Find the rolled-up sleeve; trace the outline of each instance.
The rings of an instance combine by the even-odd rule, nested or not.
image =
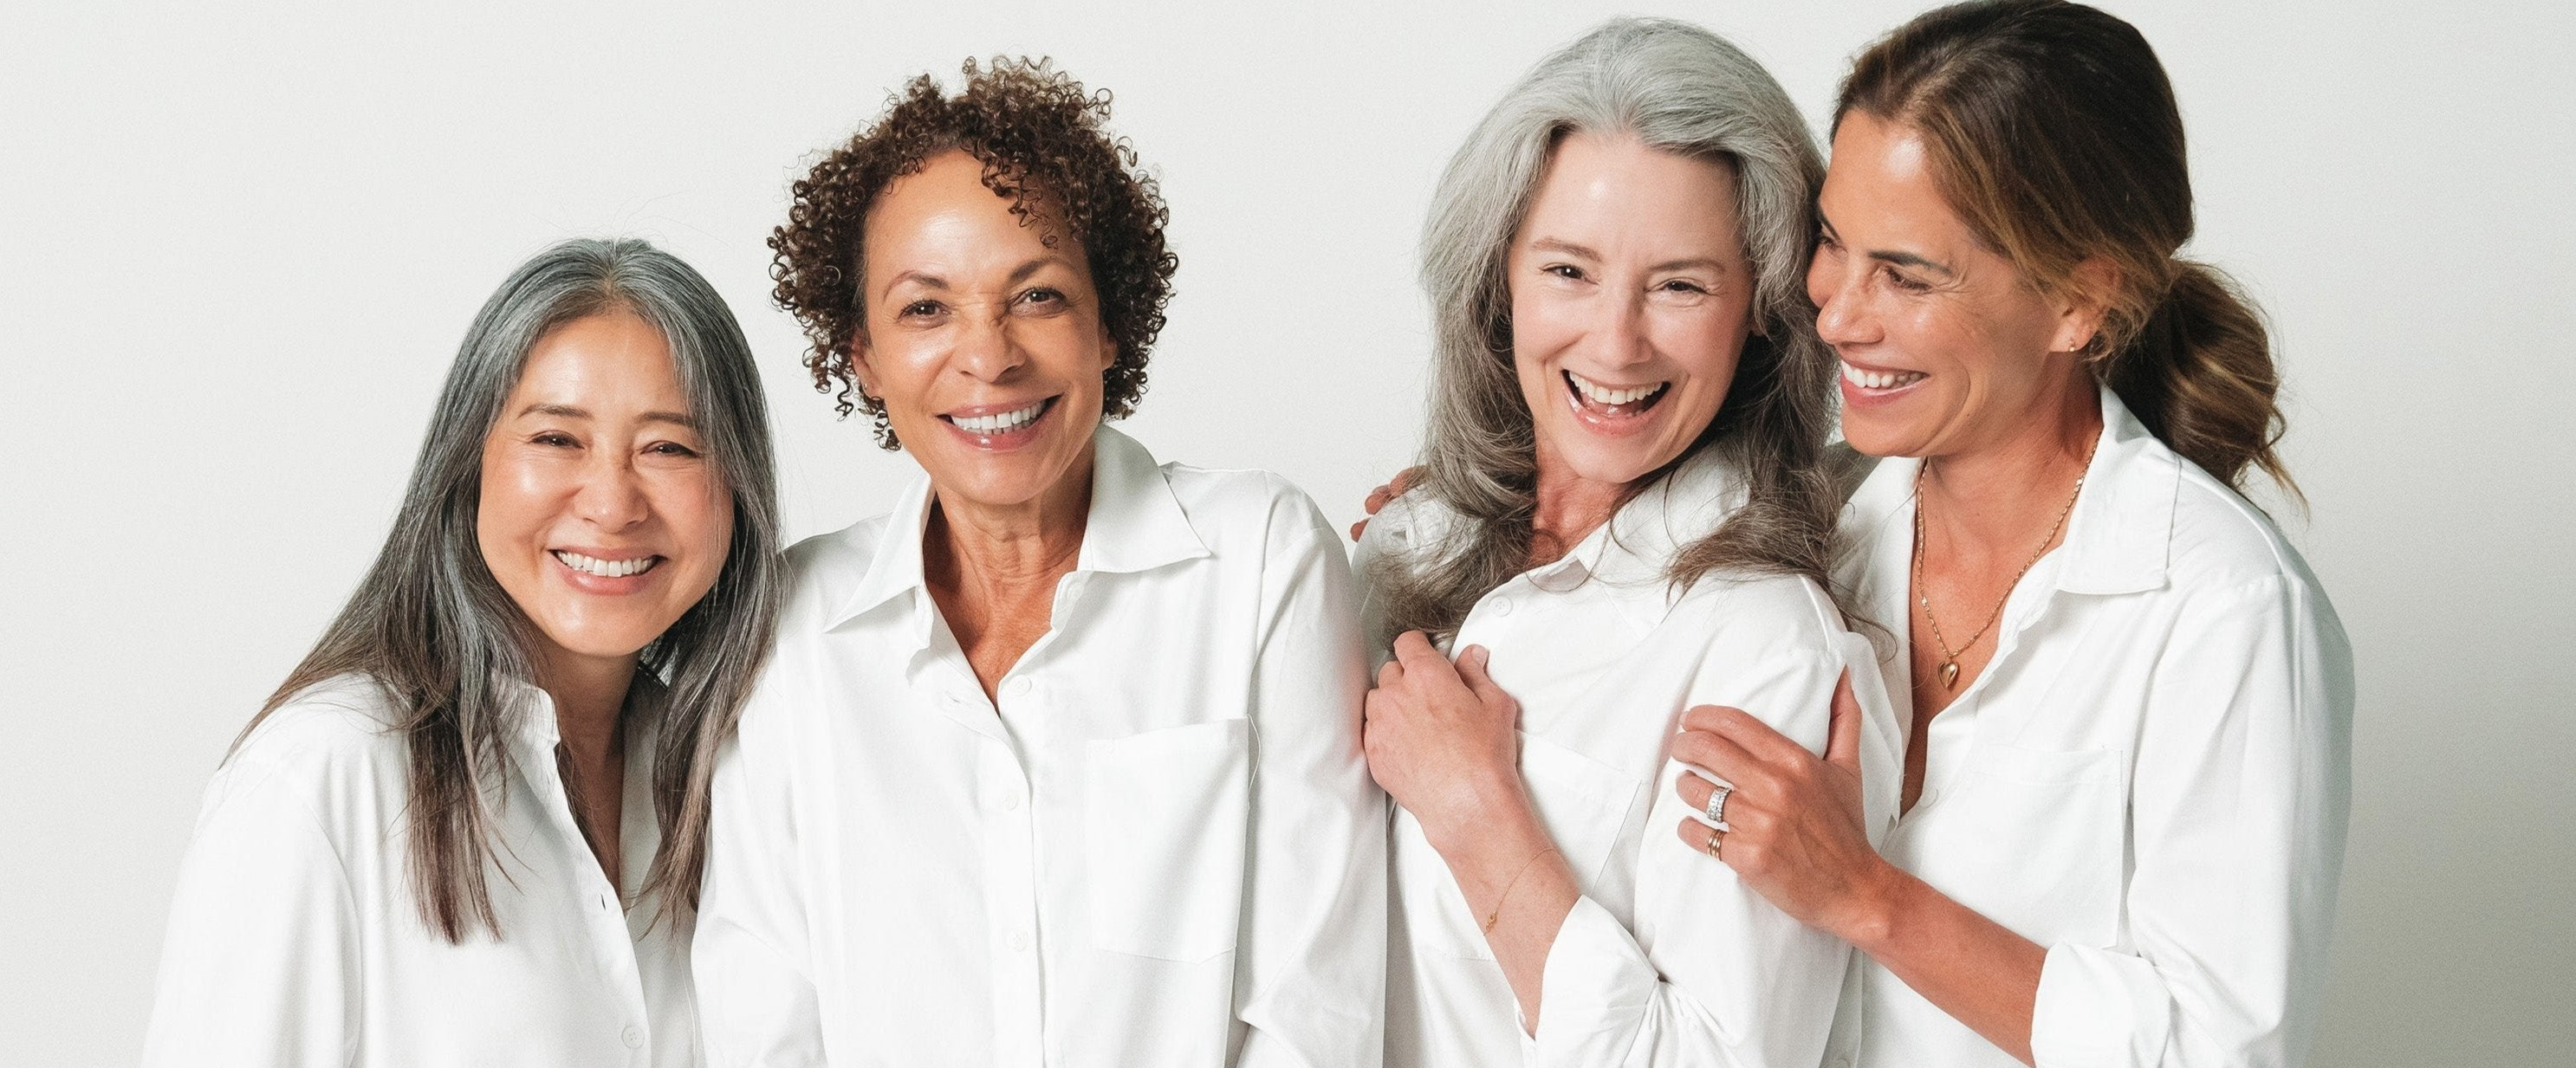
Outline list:
[[[2118,949],[2063,943],[2049,948],[2034,1011],[2032,1049],[2039,1067],[2281,1065],[2299,1063],[2310,1040],[2320,1004],[2349,801],[2349,729],[2354,697],[2350,648],[2330,609],[2307,584],[2276,576],[2197,597],[2180,612],[2175,639],[2158,663],[2134,766],[2131,796],[2133,869],[2126,887],[2123,936]]]
[[[336,848],[310,804],[294,795],[292,772],[257,761],[239,761],[220,772],[208,791],[177,885],[142,1063],[147,1066],[346,1066],[357,1056],[360,938],[350,883]]]
[[[1674,791],[1682,767],[1672,764],[1659,779],[1641,851],[1635,930],[1623,927],[1607,909],[1589,898],[1579,900],[1557,934],[1543,972],[1539,1027],[1523,1045],[1525,1063],[1542,1068],[1717,1065],[1811,1068],[1821,1060],[1851,950],[1844,943],[1800,923],[1740,882],[1732,868],[1674,842],[1671,830],[1692,814]],[[1827,739],[1831,699],[1844,659],[1836,650],[1748,653],[1720,637],[1688,703],[1741,707],[1794,741],[1821,753]]]
[[[740,735],[721,749],[713,778],[708,856],[691,955],[706,1061],[712,1068],[800,1068],[825,1064],[820,1015],[808,960],[801,883],[796,877],[795,825],[780,769],[763,766],[768,749],[755,735],[748,747]]]
[[[1380,1063],[1383,1045],[1386,921],[1386,802],[1367,772],[1358,729],[1365,679],[1352,582],[1335,533],[1302,494],[1283,488],[1275,493],[1261,603],[1263,618],[1253,686],[1255,743],[1251,845],[1236,1000],[1238,1019],[1248,1027],[1237,1061],[1242,1066],[1366,1067]]]

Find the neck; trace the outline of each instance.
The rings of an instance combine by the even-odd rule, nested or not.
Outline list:
[[[578,766],[588,768],[613,755],[617,750],[621,717],[638,662],[638,657],[584,657],[556,649],[544,662],[542,686],[554,704],[558,736]]]
[[[1927,528],[1939,539],[1979,554],[2027,552],[2033,528],[2043,529],[2064,509],[2086,467],[2103,425],[2097,389],[2088,373],[2071,374],[2066,387],[2014,421],[2014,430],[2000,440],[1924,458],[1920,489]]]
[[[989,505],[938,489],[925,535],[925,564],[931,581],[957,589],[1028,589],[1034,583],[1048,583],[1068,570],[1082,546],[1092,494],[1093,458],[1088,453],[1056,484],[1031,501],[1001,506]]]
[[[1533,566],[1560,556],[1610,519],[1626,495],[1627,484],[1588,479],[1572,469],[1542,441],[1537,450],[1532,523],[1533,533]]]

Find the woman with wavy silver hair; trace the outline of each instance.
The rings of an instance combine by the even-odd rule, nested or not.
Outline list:
[[[1873,662],[1822,588],[1836,504],[1821,467],[1834,371],[1802,292],[1822,164],[1794,105],[1760,65],[1714,34],[1677,21],[1614,20],[1540,63],[1488,114],[1444,173],[1425,234],[1423,278],[1435,308],[1437,352],[1422,481],[1372,523],[1359,549],[1370,641],[1386,662],[1366,703],[1365,744],[1372,772],[1397,802],[1388,1043],[1390,1064],[1537,1063],[1554,1065],[1818,1063],[1844,974],[1849,948],[1800,924],[1656,829],[1682,817],[1667,751],[1680,707],[1723,692],[1811,750],[1826,745],[1825,702],[1848,664]],[[1893,717],[1864,671],[1872,753],[1893,767]]]
[[[246,729],[211,783],[177,887],[145,1064],[377,1065],[402,1064],[694,1065],[700,1058],[687,958],[706,834],[711,759],[767,654],[778,593],[775,476],[763,393],[744,336],[720,297],[694,269],[638,240],[559,243],[522,265],[479,312],[449,373],[391,535],[348,605]]]

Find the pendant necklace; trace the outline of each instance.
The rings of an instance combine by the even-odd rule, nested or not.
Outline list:
[[[1959,670],[1957,659],[1976,644],[2000,617],[2012,590],[2044,554],[2066,522],[2082,488],[2084,477],[2080,472],[2072,492],[2050,530],[2010,583],[1983,625],[1955,650],[1950,647],[1933,613],[1923,576],[1925,532],[1923,482],[1931,461],[1927,458],[1918,468],[1916,491],[1915,539],[1913,558],[1913,582],[1920,605],[1943,657],[1939,670],[1939,679],[1945,691],[1955,688]]]

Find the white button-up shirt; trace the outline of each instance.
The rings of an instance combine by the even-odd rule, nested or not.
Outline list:
[[[350,675],[321,684],[276,709],[224,762],[207,792],[176,892],[143,1061],[148,1066],[572,1066],[674,1068],[698,1063],[685,919],[656,918],[657,900],[622,903],[576,825],[557,767],[554,707],[542,690],[523,685],[508,743],[509,775],[489,804],[496,838],[486,880],[503,939],[483,930],[454,945],[425,922],[412,889],[408,853],[408,749],[379,686]],[[624,885],[641,887],[658,844],[649,739],[629,739],[620,833]]]
[[[1076,568],[1056,586],[1049,632],[1014,664],[989,702],[924,584],[922,542],[934,492],[918,482],[889,515],[797,545],[776,654],[716,772],[712,848],[695,951],[709,1056],[714,1065],[1063,1066],[1370,1065],[1378,1062],[1384,964],[1384,799],[1368,777],[1357,734],[1364,675],[1349,576],[1335,535],[1304,495],[1273,475],[1161,466],[1136,442],[1105,427],[1097,432],[1092,502]]]
[[[1968,907],[2047,948],[2031,1038],[2039,1067],[2289,1065],[2301,1059],[2317,1018],[2346,824],[2353,669],[2349,644],[2316,578],[2260,511],[2155,440],[2108,388],[2099,392],[2104,428],[2063,539],[2009,594],[1990,665],[1931,722],[1924,790],[1882,847],[1889,859]],[[1910,708],[1909,592],[1917,460],[1881,461],[1852,500],[1845,522],[1856,542],[1845,567],[1865,611],[1892,627],[1898,642],[1881,666],[1900,711]],[[1846,1005],[1829,1066],[2006,1066],[2018,1063],[1871,962],[1856,968],[1859,996]]]
[[[1851,950],[1842,942],[1804,926],[1741,884],[1731,868],[1689,848],[1674,831],[1691,811],[1674,790],[1683,768],[1667,755],[1683,709],[1701,703],[1739,706],[1813,751],[1826,746],[1830,698],[1846,665],[1860,664],[1856,689],[1869,712],[1863,735],[1874,827],[1895,807],[1899,727],[1868,666],[1874,655],[1810,579],[1705,577],[1678,594],[1664,576],[1676,551],[1709,532],[1744,499],[1739,481],[1706,453],[1639,496],[1559,560],[1521,574],[1478,600],[1453,641],[1489,649],[1491,677],[1520,703],[1520,768],[1530,798],[1583,893],[1558,932],[1544,967],[1538,1029],[1526,1038],[1513,994],[1451,873],[1410,812],[1393,818],[1395,920],[1391,933],[1388,1064],[1406,1066],[1815,1066],[1821,1059]],[[1369,525],[1354,560],[1365,580],[1378,558],[1415,552],[1457,516],[1415,494],[1392,504]],[[1388,636],[1374,597],[1363,597],[1373,649],[1383,659]]]

